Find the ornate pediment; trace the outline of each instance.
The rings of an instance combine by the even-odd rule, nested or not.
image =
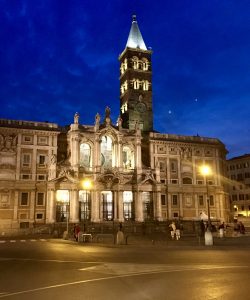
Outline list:
[[[68,181],[72,183],[79,183],[79,179],[76,175],[74,170],[65,166],[63,167],[61,167],[56,178],[55,178],[50,181]]]
[[[112,187],[113,185],[118,184],[122,184],[131,183],[133,178],[133,175],[131,174],[124,174],[120,172],[119,171],[117,168],[113,168],[106,170],[99,175],[97,179],[97,181],[98,181],[104,184],[108,189]]]

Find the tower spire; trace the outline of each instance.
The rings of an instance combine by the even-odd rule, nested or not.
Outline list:
[[[147,50],[147,48],[145,44],[142,36],[136,19],[136,15],[132,15],[132,23],[127,42],[126,47],[133,48],[135,48],[143,50]]]

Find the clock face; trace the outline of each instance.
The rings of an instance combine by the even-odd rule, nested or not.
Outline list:
[[[146,111],[146,106],[143,102],[139,102],[136,106],[136,110],[141,113]]]

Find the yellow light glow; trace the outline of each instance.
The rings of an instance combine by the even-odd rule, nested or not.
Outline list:
[[[82,183],[82,185],[83,189],[87,190],[92,188],[92,181],[88,179],[84,179]]]
[[[69,202],[69,191],[67,190],[57,190],[56,195],[57,201],[64,202]]]
[[[200,167],[200,171],[203,176],[207,176],[211,174],[211,168],[209,166],[205,165],[204,165]]]

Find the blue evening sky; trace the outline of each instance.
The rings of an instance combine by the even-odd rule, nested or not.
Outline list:
[[[229,151],[229,157],[250,153],[250,0],[244,0],[126,0],[108,0],[104,1],[88,0],[0,0],[0,99],[1,105],[0,118],[55,122],[61,125],[72,124],[74,112],[80,112],[80,122],[84,124],[93,124],[97,111],[103,116],[106,105],[111,106],[111,114],[114,124],[119,114],[119,68],[118,55],[124,50],[131,25],[131,15],[136,13],[139,27],[147,47],[153,47],[153,89],[154,129],[163,133],[186,135],[196,135],[219,138],[226,146]]]

